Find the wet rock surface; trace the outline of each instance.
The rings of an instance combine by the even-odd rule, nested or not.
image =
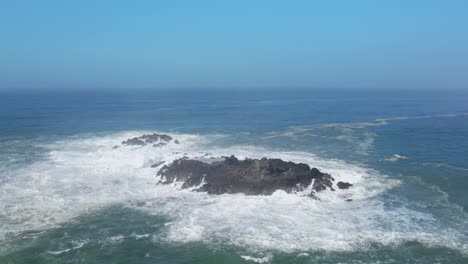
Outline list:
[[[174,139],[170,136],[165,134],[161,134],[153,133],[154,134],[143,135],[138,137],[134,137],[121,142],[122,145],[127,146],[144,146],[148,144],[153,144],[154,147],[161,147],[165,145]],[[114,146],[114,149],[119,147],[118,146]]]
[[[206,163],[199,160],[184,158],[178,159],[168,165],[164,165],[157,173],[161,178],[161,184],[169,184],[176,181],[183,182],[182,188],[195,188],[194,191],[206,192],[210,194],[241,193],[249,195],[270,195],[277,190],[283,190],[287,192],[296,192],[305,191],[312,183],[310,196],[314,196],[314,193],[326,190],[330,190],[334,191],[333,186],[334,178],[329,174],[320,172],[317,168],[310,168],[308,164],[288,162],[278,159],[251,159],[239,160],[234,156],[230,156],[221,161]]]
[[[338,188],[341,189],[348,189],[352,186],[354,185],[352,184],[347,182],[343,182],[339,181],[337,184]]]

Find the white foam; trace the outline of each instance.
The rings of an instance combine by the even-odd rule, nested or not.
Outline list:
[[[401,155],[397,154],[394,154],[390,157],[385,159],[387,161],[391,161],[393,162],[397,161],[410,159],[408,157]]]
[[[88,241],[79,241],[77,242],[72,242],[77,245],[76,246],[62,250],[54,251],[48,251],[49,254],[55,255],[59,255],[71,251],[82,248],[84,245],[88,243]]]
[[[143,234],[141,235],[133,232],[130,236],[136,239],[137,240],[144,238],[148,238],[152,235],[148,233],[147,234]]]
[[[271,261],[272,257],[271,255],[265,256],[267,257],[258,258],[246,255],[242,255],[241,258],[245,259],[245,260],[257,263],[266,263]]]
[[[306,132],[316,130],[314,129],[327,128],[340,129],[344,130],[349,129],[360,129],[369,127],[380,126],[388,125],[390,122],[408,120],[418,119],[439,118],[444,118],[463,117],[468,116],[468,113],[464,113],[460,114],[439,114],[433,115],[411,116],[405,116],[385,118],[379,118],[369,122],[342,123],[332,123],[312,125],[290,126],[288,131],[282,132],[273,131],[266,133],[267,137],[294,136],[302,135]],[[348,139],[340,136],[336,138],[339,140],[346,140]]]
[[[405,205],[398,207],[389,207],[381,196],[389,189],[399,185],[398,181],[388,179],[371,169],[337,160],[325,160],[307,152],[279,152],[256,146],[240,146],[224,147],[210,146],[210,138],[221,136],[173,135],[181,144],[171,143],[161,148],[145,147],[121,147],[112,151],[113,146],[128,138],[143,134],[146,130],[112,134],[71,138],[42,146],[50,150],[46,159],[11,172],[15,176],[0,185],[0,241],[9,233],[49,228],[85,213],[114,204],[123,204],[151,214],[164,215],[171,218],[171,223],[166,223],[164,234],[158,234],[158,240],[174,242],[203,241],[209,243],[225,243],[242,247],[265,250],[297,251],[302,252],[310,250],[352,250],[359,247],[364,247],[373,242],[389,244],[410,240],[417,240],[430,245],[443,245],[466,250],[460,232],[443,227],[432,215],[408,209]],[[271,196],[221,195],[217,196],[177,189],[178,185],[157,185],[156,169],[150,168],[151,164],[163,161],[167,163],[183,156],[204,159],[233,154],[240,158],[275,157],[290,161],[306,163],[332,175],[337,181],[345,181],[355,184],[351,189],[317,193],[320,201],[306,197],[278,191]]]

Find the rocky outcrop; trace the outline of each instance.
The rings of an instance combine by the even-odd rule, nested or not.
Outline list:
[[[138,137],[134,137],[121,142],[123,146],[144,146],[148,144],[153,144],[154,147],[162,147],[174,139],[170,136],[165,134],[161,134],[153,133],[154,134],[145,135],[147,134]],[[115,149],[119,147],[120,146],[114,146],[113,149]],[[179,144],[178,140],[176,144]]]
[[[182,182],[182,188],[191,188],[195,191],[206,192],[210,194],[226,194],[243,193],[249,195],[270,195],[279,189],[289,193],[302,192],[314,197],[315,193],[327,190],[335,191],[333,182],[336,180],[329,174],[321,172],[316,168],[310,168],[308,164],[289,162],[279,159],[248,159],[240,160],[234,156],[219,158],[214,157],[209,153],[200,152],[199,158],[188,158],[184,156],[188,153],[176,152],[171,153],[178,156],[185,155],[168,165],[163,161],[152,164],[150,168],[160,168],[157,174],[161,177],[160,184],[169,184],[175,182]],[[114,146],[113,149],[128,146],[142,146],[151,145],[155,147],[162,147],[168,144],[181,144],[178,140],[168,135],[154,133],[126,139],[119,145]],[[347,189],[354,185],[350,183],[340,181],[336,185],[338,189]]]
[[[198,160],[183,158],[176,160],[169,165],[165,165],[158,171],[158,175],[161,176],[161,184],[168,184],[176,181],[183,182],[182,188],[192,188],[196,191],[206,192],[210,194],[239,193],[243,193],[249,195],[269,195],[278,190],[283,190],[287,192],[296,192],[303,191],[311,185],[312,192],[309,194],[313,196],[314,192],[319,192],[328,189],[334,191],[333,186],[334,178],[329,174],[320,172],[317,168],[310,168],[308,164],[288,162],[278,159],[266,159],[268,158],[239,160],[234,156],[230,156],[221,161],[206,163]]]

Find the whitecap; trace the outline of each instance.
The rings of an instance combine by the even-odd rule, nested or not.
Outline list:
[[[403,155],[395,154],[394,154],[390,157],[385,159],[386,161],[390,161],[395,162],[393,161],[407,160],[410,158],[408,157]]]
[[[88,243],[88,241],[82,241],[78,242],[73,242],[78,245],[73,247],[61,250],[55,251],[48,251],[47,253],[54,255],[58,255],[72,251],[78,249],[82,248],[84,245]]]
[[[254,257],[246,255],[242,255],[241,258],[245,259],[245,260],[257,263],[267,263],[271,261],[272,260],[272,256],[270,255],[263,257]]]
[[[171,134],[181,144],[169,144],[158,149],[148,146],[135,148],[123,147],[112,150],[113,146],[128,138],[149,132],[143,130],[111,134],[78,136],[42,145],[48,150],[47,156],[37,162],[9,172],[14,175],[0,185],[0,240],[6,239],[7,234],[51,228],[81,215],[115,204],[120,204],[151,214],[167,216],[170,220],[164,227],[157,240],[172,243],[199,241],[216,244],[220,242],[241,247],[265,250],[295,251],[302,252],[312,250],[352,250],[367,246],[371,243],[396,244],[411,240],[415,240],[430,245],[442,245],[462,249],[466,238],[458,231],[444,225],[430,214],[409,209],[405,201],[401,201],[402,206],[390,206],[387,202],[388,190],[398,187],[400,183],[362,165],[351,164],[341,160],[323,159],[307,152],[289,151],[274,151],[260,146],[244,145],[221,147],[211,144],[212,138],[218,139],[226,135],[205,135]],[[217,196],[180,189],[180,185],[157,185],[156,169],[150,167],[156,162],[164,161],[168,163],[184,156],[206,160],[232,154],[240,158],[253,158],[272,157],[308,164],[332,175],[337,181],[345,181],[354,184],[351,189],[317,193],[319,201],[297,194],[289,194],[279,191],[270,196],[222,195]],[[116,244],[124,238],[114,238]]]

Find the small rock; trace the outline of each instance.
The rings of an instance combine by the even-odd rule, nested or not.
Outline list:
[[[341,189],[347,189],[352,186],[354,185],[352,184],[347,182],[343,182],[339,181],[337,184],[338,188]]]
[[[122,145],[133,146],[144,146],[147,144],[152,144],[158,142],[157,144],[170,142],[172,139],[172,137],[168,135],[162,134],[152,133],[154,134],[145,135],[147,134],[138,137],[134,137],[122,142]]]

